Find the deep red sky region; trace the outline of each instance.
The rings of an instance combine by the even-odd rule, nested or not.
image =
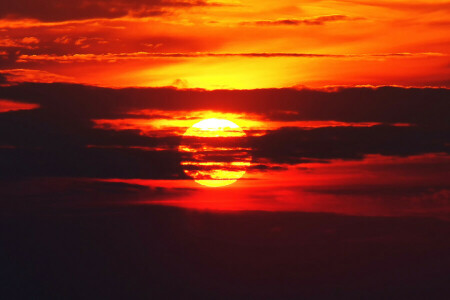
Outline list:
[[[450,266],[450,2],[446,0],[303,0],[85,0],[81,1],[53,0],[39,1],[19,0],[0,2],[0,261],[1,299],[450,299]]]

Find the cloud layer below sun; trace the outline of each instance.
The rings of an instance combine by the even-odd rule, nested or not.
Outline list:
[[[347,0],[329,1],[313,0],[300,2],[289,0],[275,1],[170,1],[154,0],[150,1],[94,0],[81,2],[67,1],[47,1],[43,4],[20,0],[0,5],[0,67],[3,81],[70,82],[106,86],[175,86],[180,88],[237,89],[300,86],[318,87],[332,85],[391,85],[414,86],[449,86],[449,47],[448,28],[449,1],[365,1]]]

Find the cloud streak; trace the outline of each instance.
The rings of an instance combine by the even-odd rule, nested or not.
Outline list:
[[[431,12],[446,11],[450,11],[450,1],[413,1],[415,2],[407,1],[381,1],[359,0],[339,0],[339,2],[350,3],[356,5],[370,6],[386,8],[398,10],[408,11]]]
[[[110,62],[138,60],[161,58],[200,58],[215,57],[222,58],[226,57],[269,58],[275,57],[298,58],[325,58],[348,59],[366,59],[370,60],[388,58],[404,58],[427,57],[443,57],[449,55],[442,53],[435,53],[431,52],[419,53],[391,53],[357,54],[331,54],[309,53],[281,52],[261,52],[239,53],[225,53],[203,52],[181,53],[168,53],[134,52],[132,53],[117,53],[95,54],[52,55],[51,54],[33,55],[20,55],[16,61],[20,63],[33,62],[57,62],[61,63],[74,62]]]
[[[0,87],[2,84],[5,85],[23,82],[39,82],[43,83],[66,82],[70,82],[74,80],[67,76],[52,73],[44,70],[28,69],[5,69],[0,71]]]
[[[39,105],[35,104],[12,101],[5,99],[0,99],[0,113],[8,112],[11,111],[28,110],[35,109],[39,107]]]
[[[249,21],[239,23],[240,25],[265,26],[290,26],[311,25],[325,25],[326,23],[340,21],[353,21],[364,20],[364,18],[356,17],[351,17],[344,15],[327,15],[325,16],[320,16],[312,18],[296,19],[287,19],[271,20]]]

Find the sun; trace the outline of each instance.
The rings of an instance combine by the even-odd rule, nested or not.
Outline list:
[[[245,132],[235,123],[226,119],[210,118],[196,123],[186,130],[179,146],[179,151],[182,155],[182,165],[185,173],[201,185],[209,187],[221,187],[229,185],[235,182],[243,176],[250,165],[251,161],[250,149],[246,146],[247,140]]]

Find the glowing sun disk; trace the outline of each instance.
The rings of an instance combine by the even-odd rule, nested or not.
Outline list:
[[[209,153],[201,156],[196,155],[196,152],[212,147],[207,144],[218,138],[225,138],[229,139],[246,137],[245,132],[236,124],[228,120],[215,118],[209,118],[196,123],[186,131],[179,147],[179,152],[182,153],[182,160],[181,164],[184,168],[184,172],[198,183],[205,186],[212,187],[219,187],[229,185],[235,182],[245,174],[245,168],[249,166],[251,158],[247,151],[248,148],[240,146],[230,147],[216,147],[221,151],[227,153],[224,161],[217,161],[218,157],[215,157],[215,151],[209,151]],[[193,142],[192,138],[196,139]]]

